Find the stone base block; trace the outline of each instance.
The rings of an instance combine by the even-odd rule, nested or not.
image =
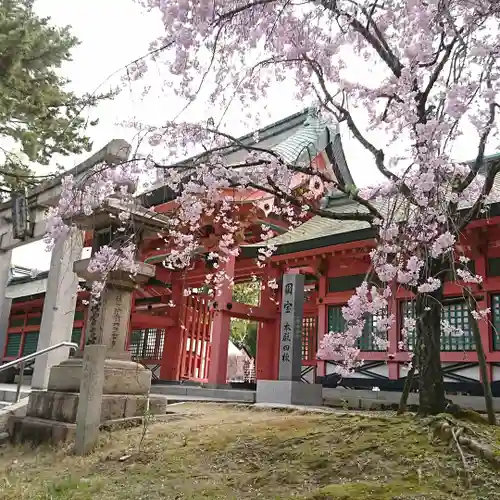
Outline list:
[[[132,361],[112,359],[106,359],[104,370],[104,381],[103,394],[118,394],[147,395],[151,386],[151,371],[143,366]],[[48,391],[71,392],[75,393],[79,392],[83,368],[83,359],[79,358],[71,358],[51,368],[48,385]]]
[[[9,420],[9,431],[10,439],[13,444],[19,444],[28,442],[34,445],[47,444],[53,445],[70,439],[74,439],[76,432],[76,424],[46,420],[33,417],[11,417]]]
[[[56,445],[70,440],[74,440],[76,435],[76,424],[55,421],[31,417],[10,417],[9,424],[8,434],[12,444],[29,443],[34,446],[45,444]],[[135,416],[137,417],[122,418],[101,423],[99,430],[109,432],[136,427],[143,425],[143,417]]]
[[[322,391],[322,386],[318,384],[309,384],[297,381],[265,380],[257,380],[256,403],[268,403],[292,405],[321,406],[323,402]]]
[[[33,390],[30,395],[26,415],[30,417],[47,420],[75,424],[76,420],[79,398],[79,393],[72,393],[56,391],[41,391]],[[101,422],[119,419],[137,417],[141,417],[145,414],[148,397],[144,395],[104,394],[102,399],[101,416]],[[149,413],[156,415],[165,414],[167,410],[167,400],[164,396],[156,395],[151,395],[149,399]]]

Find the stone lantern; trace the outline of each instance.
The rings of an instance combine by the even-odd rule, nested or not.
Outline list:
[[[101,418],[101,422],[142,417],[148,407],[150,413],[159,414],[166,412],[166,401],[163,396],[149,395],[151,383],[151,370],[131,360],[131,356],[126,348],[134,289],[145,283],[155,275],[155,266],[136,261],[134,270],[115,269],[105,277],[105,285],[98,300],[91,302],[85,330],[87,343],[106,345],[107,349],[103,378],[104,378]],[[81,352],[51,368],[47,391],[32,391],[27,410],[27,416],[23,421],[23,434],[45,426],[52,434],[46,438],[53,442],[65,439],[75,425],[80,387],[83,371],[83,357]],[[138,203],[137,199],[117,194],[108,199],[99,209],[89,216],[79,215],[72,220],[80,229],[94,232],[92,255],[105,245],[119,249],[126,242],[133,241],[137,246],[143,237],[164,230],[169,224],[168,218],[145,208]],[[104,277],[88,271],[90,259],[82,259],[74,263],[74,272],[89,284]],[[120,226],[118,216],[124,212],[128,213],[127,228],[124,232]],[[132,190],[128,185],[130,195]]]

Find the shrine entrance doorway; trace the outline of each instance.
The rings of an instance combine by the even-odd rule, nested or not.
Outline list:
[[[180,380],[198,382],[202,383],[207,382],[211,350],[211,333],[213,318],[213,311],[210,305],[210,300],[208,296],[204,295],[192,295],[184,297],[180,317],[181,339]]]
[[[318,313],[317,308],[305,304],[302,323],[302,365],[301,376],[302,382],[309,383],[315,383],[317,374],[317,358],[316,354],[318,349]]]

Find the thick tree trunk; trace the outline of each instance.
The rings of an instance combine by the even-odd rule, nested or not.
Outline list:
[[[418,294],[416,301],[416,314],[417,352],[419,391],[419,415],[434,415],[444,412],[446,404],[443,377],[440,356],[441,314],[443,294],[442,287],[431,294],[426,295]],[[435,271],[430,275],[437,275]]]

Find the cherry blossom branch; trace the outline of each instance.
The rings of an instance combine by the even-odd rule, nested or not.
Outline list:
[[[219,14],[217,18],[214,23],[215,26],[217,26],[222,22],[228,19],[230,19],[243,12],[247,10],[250,10],[256,7],[268,4],[275,3],[277,0],[254,0],[254,1],[242,5],[229,11]]]
[[[312,207],[308,204],[307,211],[314,214],[328,219],[335,220],[365,221],[371,224],[374,222],[375,218],[372,214],[359,212],[343,213],[335,212]],[[267,188],[254,183],[249,183],[249,186],[254,187],[254,188],[277,196],[287,202],[299,208],[304,209],[304,203],[296,198],[280,189],[272,179],[268,176],[267,180],[272,189]]]
[[[484,162],[484,158],[487,141],[495,122],[496,112],[496,107],[493,101],[489,106],[489,117],[484,129],[480,137],[477,156],[473,165],[470,170],[469,174],[467,176],[458,186],[455,191],[459,193],[464,191],[469,186],[476,176]],[[490,92],[492,88],[491,75],[491,71],[496,60],[493,56],[490,56],[489,62],[487,68],[486,85]]]
[[[304,60],[308,62],[312,70],[317,77],[322,90],[326,98],[325,104],[329,103],[336,108],[340,115],[339,121],[346,121],[348,127],[355,137],[363,146],[368,151],[373,155],[378,169],[386,178],[395,183],[399,184],[400,180],[398,176],[386,168],[384,164],[385,155],[383,150],[376,148],[361,132],[355,123],[350,112],[344,107],[336,102],[335,102],[334,98],[327,88],[322,69],[318,62],[305,55],[303,55]]]
[[[271,155],[277,159],[278,161],[289,169],[296,172],[318,177],[323,181],[327,183],[333,183],[337,189],[344,193],[363,206],[376,218],[383,220],[384,218],[380,212],[368,201],[362,198],[351,189],[350,189],[321,172],[314,169],[313,168],[310,161],[309,166],[302,167],[296,164],[292,165],[284,162],[280,155],[270,149],[247,145],[238,139],[228,134],[215,129],[205,129],[209,132],[213,134],[219,135],[231,141],[239,147],[248,151],[258,152]],[[241,167],[250,166],[246,163],[241,165]],[[327,147],[331,145],[331,141],[329,141]]]
[[[427,99],[431,90],[435,84],[439,77],[442,71],[449,59],[458,40],[458,36],[455,36],[451,42],[447,45],[443,56],[439,62],[434,69],[432,73],[428,83],[424,91],[417,97],[418,101],[418,107],[421,107],[425,110]]]
[[[370,32],[368,27],[366,27],[357,19],[350,14],[338,8],[337,1],[335,0],[321,0],[321,5],[326,9],[337,15],[346,17],[352,28],[365,38],[366,41],[371,45],[395,76],[399,78],[403,67],[401,63],[390,48],[377,27],[375,35]],[[370,26],[376,26],[376,24],[366,10],[362,9],[366,15]]]
[[[497,175],[500,171],[500,162],[498,162],[490,167],[487,173],[480,196],[479,195],[477,199],[472,207],[468,210],[464,216],[459,219],[457,226],[461,232],[467,225],[467,224],[478,216],[482,207],[483,207],[485,199],[490,193],[493,187],[495,179]]]

